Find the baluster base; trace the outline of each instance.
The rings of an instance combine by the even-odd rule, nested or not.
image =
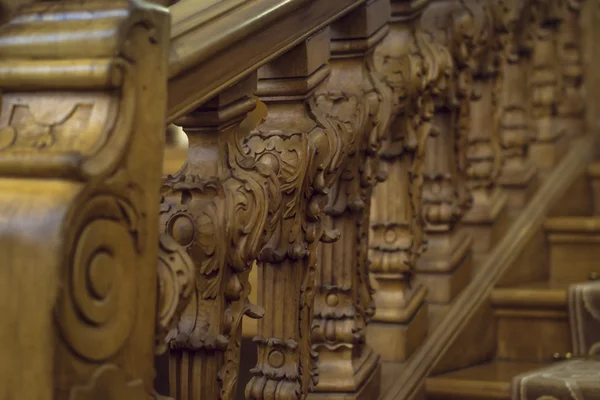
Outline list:
[[[507,206],[511,215],[524,207],[529,201],[538,188],[537,172],[534,166],[530,162],[523,163],[519,162],[513,169],[509,164],[512,160],[508,160],[498,181],[499,186],[500,185],[507,196]]]
[[[508,208],[506,207],[508,199],[507,195],[498,187],[490,194],[482,193],[483,196],[478,196],[474,193],[474,202],[473,206],[464,216],[462,221],[463,229],[473,240],[473,245],[472,249],[477,266],[477,261],[485,257],[486,253],[493,248],[493,247],[504,234],[509,225],[508,218]]]
[[[219,370],[222,356],[218,352],[201,350],[196,351],[180,350],[171,350],[169,354],[170,396],[177,400],[192,400],[207,399],[216,393],[219,393],[219,383],[217,379],[217,371]]]
[[[367,345],[347,345],[343,344],[335,349],[329,349],[324,346],[319,346],[319,382],[313,393],[309,394],[308,400],[372,400],[380,397],[381,366],[379,354]],[[355,353],[361,351],[360,355]]]
[[[535,141],[530,144],[529,151],[529,155],[531,160],[541,174],[543,178],[551,169],[555,167],[566,153],[568,148],[569,138],[561,125],[556,118],[548,118],[537,121],[537,137]]]
[[[404,362],[422,345],[428,335],[429,327],[429,304],[421,302],[405,322],[387,322],[371,321],[368,327],[367,334],[367,343],[377,352],[381,355],[382,361]],[[427,290],[422,286],[423,292]]]
[[[425,301],[427,294],[427,288],[421,285],[408,284],[406,276],[402,273],[372,273],[376,283],[374,299],[377,306],[376,312],[367,328],[367,342],[381,357],[385,361],[405,361],[424,341],[428,332],[428,305]]]
[[[570,139],[572,139],[580,137],[586,133],[584,117],[582,116],[560,116],[556,118],[556,122],[559,130],[564,132],[566,136]]]
[[[471,279],[472,263],[472,239],[465,232],[458,230],[450,233],[446,232],[442,233],[432,232],[428,233],[428,243],[427,250],[419,260],[416,267],[416,275],[415,284],[422,284],[428,288],[428,302],[434,304],[448,304],[467,286]]]

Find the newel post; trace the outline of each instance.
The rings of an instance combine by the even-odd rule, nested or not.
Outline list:
[[[167,10],[141,1],[87,1],[40,2],[20,8],[12,21],[0,29],[0,87],[3,95],[0,117],[0,252],[2,259],[0,274],[2,321],[0,332],[0,386],[5,399],[49,399],[91,400],[122,399],[145,400],[152,398],[155,327],[163,334],[175,319],[192,283],[189,259],[171,239],[162,238],[159,253],[158,216],[158,197],[161,180],[169,36],[169,16]],[[175,269],[182,273],[178,284],[166,276]],[[158,279],[168,291],[157,293]]]

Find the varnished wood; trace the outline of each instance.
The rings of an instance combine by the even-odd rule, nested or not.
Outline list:
[[[366,343],[367,325],[375,312],[368,266],[369,221],[372,189],[381,178],[379,170],[379,153],[383,140],[387,137],[392,116],[392,89],[376,69],[374,57],[374,49],[388,34],[387,22],[390,4],[385,0],[374,0],[362,5],[344,18],[332,25],[331,58],[332,75],[320,95],[336,116],[333,101],[349,109],[337,108],[345,113],[337,117],[355,132],[355,148],[349,151],[349,162],[334,184],[325,211],[325,225],[331,229],[338,229],[342,235],[337,242],[321,248],[317,278],[317,294],[315,300],[315,321],[313,327],[313,347],[319,354],[319,382],[310,399],[367,399],[380,397],[380,356]],[[346,95],[339,99],[340,92]]]
[[[169,387],[174,400],[233,399],[242,392],[247,400],[353,399],[507,398],[510,378],[531,367],[527,362],[566,359],[572,356],[571,334],[583,326],[566,313],[585,285],[568,291],[564,284],[596,279],[598,168],[586,165],[596,154],[599,52],[593,48],[600,14],[591,1],[509,0],[160,0],[4,1],[0,1],[0,243],[4,259],[0,313],[0,390],[7,399],[165,399],[153,390],[153,355],[168,351],[168,374],[159,368],[157,388]],[[241,354],[257,354],[244,363]]]
[[[2,105],[0,131],[3,141],[0,165],[2,177],[3,284],[2,365],[2,390],[5,398],[52,399],[148,398],[152,391],[155,332],[164,333],[177,318],[179,299],[185,300],[192,285],[188,260],[171,239],[162,240],[159,248],[157,197],[161,165],[153,160],[162,159],[169,25],[167,10],[144,3],[89,1],[85,7],[96,12],[81,13],[81,3],[72,2],[35,4],[20,8],[15,18],[0,30]],[[67,19],[72,34],[64,34]],[[163,288],[157,296],[158,281]]]

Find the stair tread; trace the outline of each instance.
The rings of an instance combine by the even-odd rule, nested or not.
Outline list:
[[[490,301],[495,307],[516,308],[532,308],[557,309],[561,310],[566,309],[568,298],[568,288],[569,284],[549,281],[539,281],[535,282],[525,283],[508,287],[494,288],[490,297]]]
[[[495,288],[494,290],[499,290],[512,289],[521,290],[525,289],[534,290],[567,290],[570,284],[562,282],[555,282],[547,280],[541,281],[527,282],[515,284],[510,286],[502,287]]]
[[[600,233],[600,216],[557,216],[553,217],[550,217],[545,220],[544,226],[544,230],[556,233],[585,233],[589,234]]]
[[[514,362],[506,361],[493,361],[486,363],[477,365],[442,374],[428,378],[426,382],[426,389],[428,397],[437,398],[454,398],[458,397],[463,398],[510,398],[510,385],[512,378],[523,373],[541,368],[547,366],[547,363]]]
[[[427,379],[438,380],[442,379],[446,380],[465,381],[496,382],[510,382],[513,377],[522,373],[544,367],[548,365],[547,363],[515,362],[509,361],[494,360],[490,362],[476,365],[438,375]]]

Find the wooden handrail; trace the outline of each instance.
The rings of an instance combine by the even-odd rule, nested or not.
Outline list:
[[[183,0],[170,7],[172,18],[171,46],[169,60],[169,72],[167,121],[170,122],[192,110],[271,60],[276,58],[300,42],[359,5],[366,0],[316,1],[310,0],[229,0],[208,6],[193,0]]]

